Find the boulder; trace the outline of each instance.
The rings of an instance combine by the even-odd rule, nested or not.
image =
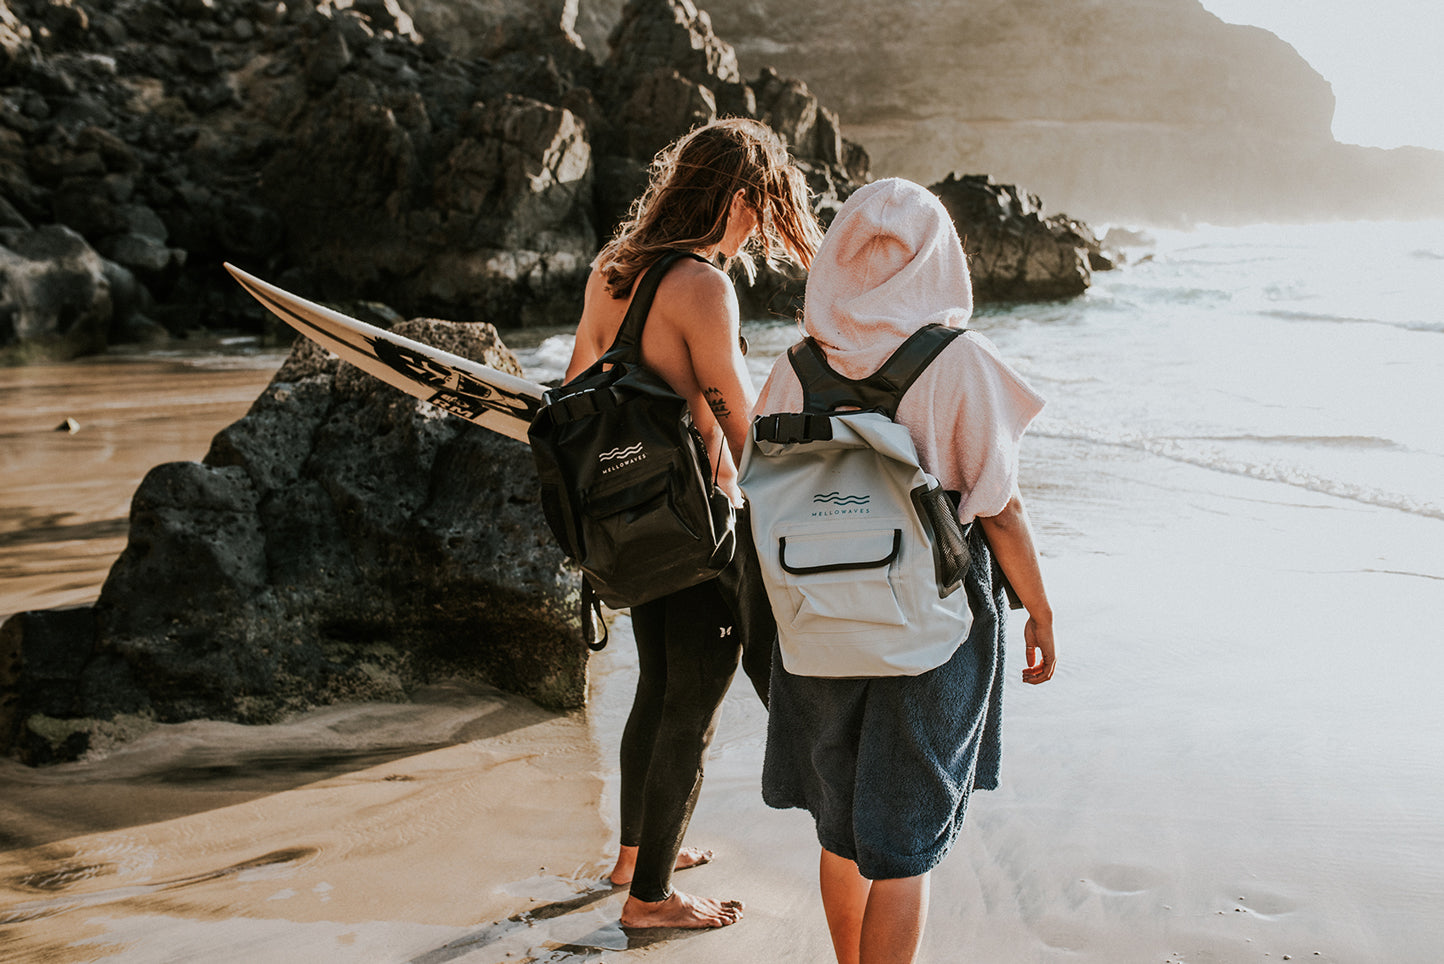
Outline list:
[[[1089,287],[1094,264],[1106,264],[1096,239],[1086,226],[1061,214],[1044,218],[1040,199],[1011,185],[999,185],[986,175],[951,175],[930,188],[941,200],[952,217],[969,259],[975,297],[980,301],[1060,299],[1079,295]]]
[[[30,230],[13,228],[0,230],[0,358],[19,360],[39,358],[68,358],[105,348],[116,313],[110,279],[123,271],[97,254],[78,233],[62,225],[52,224]]]
[[[817,159],[827,164],[838,164],[844,161],[845,154],[839,122],[836,114],[822,106],[805,83],[799,79],[781,77],[773,68],[765,68],[753,84],[757,103],[757,116],[774,130],[797,156]],[[866,171],[858,179],[866,179]]]
[[[406,7],[418,33],[442,44],[450,55],[460,58],[494,58],[516,50],[526,50],[559,41],[581,48],[581,42],[574,30],[578,0],[530,0],[520,3],[509,0],[408,0]],[[364,5],[358,2],[357,8],[366,12]]]
[[[332,358],[309,342],[300,342],[246,416],[218,434],[203,461],[162,464],[149,472],[132,501],[129,538],[95,605],[60,620],[55,613],[14,616],[0,633],[0,655],[12,654],[0,680],[1,741],[36,759],[84,750],[80,724],[49,729],[32,719],[104,720],[137,715],[165,722],[202,717],[261,723],[312,705],[343,699],[404,699],[410,688],[447,675],[480,679],[559,710],[584,705],[587,651],[581,637],[578,574],[566,564],[543,520],[527,446],[452,417]],[[416,319],[396,326],[401,333],[514,373],[521,369],[490,326]],[[42,737],[62,730],[64,747]]]
[[[684,131],[709,123],[718,117],[717,100],[711,89],[685,77],[673,68],[660,66],[637,78],[629,96],[623,102],[613,121],[619,131],[621,139],[616,145],[622,155],[644,163],[644,159],[652,157],[676,139],[678,130]]]
[[[463,320],[489,318],[515,326],[575,319],[580,313],[580,296],[596,245],[592,211],[593,191],[591,148],[582,122],[568,110],[514,94],[490,103],[478,104],[461,119],[463,137],[439,164],[433,182],[439,209],[445,212],[439,226],[417,244],[427,255],[413,281],[422,304],[448,308],[459,303],[473,306]]]
[[[741,78],[735,51],[713,32],[710,16],[688,0],[629,0],[609,38],[610,54],[606,62],[610,80],[625,89],[631,80],[649,68],[668,67],[695,83],[710,87],[717,83],[738,84]]]
[[[14,15],[7,3],[0,2],[0,83],[8,83],[13,74],[20,68],[27,66],[35,59],[36,53],[32,40],[31,28]]]
[[[292,140],[273,155],[261,172],[261,196],[283,219],[284,248],[295,263],[314,266],[306,290],[345,299],[380,296],[406,314],[432,314],[460,321],[485,320],[508,326],[551,323],[578,315],[586,269],[597,245],[592,213],[591,149],[583,123],[566,108],[508,92],[489,100],[431,102],[418,91],[389,88],[368,77],[349,72],[308,105],[295,122]]]

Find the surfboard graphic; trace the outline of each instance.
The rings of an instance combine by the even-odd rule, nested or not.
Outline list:
[[[290,293],[226,262],[224,266],[249,293],[283,321],[344,360],[399,389],[480,426],[526,443],[527,429],[540,406],[544,386],[371,325]]]

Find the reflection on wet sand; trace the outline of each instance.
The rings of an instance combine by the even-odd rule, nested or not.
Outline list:
[[[608,834],[597,809],[603,786],[597,747],[583,717],[548,713],[528,701],[482,687],[448,683],[419,693],[416,704],[328,707],[273,726],[249,727],[203,721],[160,727],[105,759],[31,771],[6,761],[0,812],[14,842],[0,857],[0,923],[8,934],[0,958],[8,960],[181,960],[178,949],[199,942],[197,960],[313,960],[320,946],[344,947],[357,960],[402,960],[420,951],[473,953],[479,943],[580,942],[618,916],[594,909],[579,927],[575,912],[612,896],[600,881]],[[561,937],[541,937],[536,923],[566,916]],[[557,888],[585,899],[552,900]]]
[[[103,891],[81,897],[66,896],[49,901],[40,901],[17,905],[8,911],[0,912],[0,924],[16,924],[45,919],[78,908],[146,896],[151,893],[172,890],[265,868],[300,862],[315,855],[317,851],[307,848],[289,848],[272,852],[218,869],[143,885]],[[56,870],[27,874],[14,879],[13,883],[17,891],[28,889],[45,892],[65,892],[76,888],[80,882],[92,879],[102,880],[108,876],[119,874],[115,864],[64,867]]]
[[[130,498],[147,471],[163,461],[202,459],[215,433],[244,414],[285,356],[273,351],[246,355],[186,357],[104,357],[76,362],[0,370],[0,620],[21,610],[58,608],[92,602],[126,538]],[[55,431],[68,418],[78,425],[76,432]]]
[[[574,898],[543,904],[486,926],[440,947],[409,959],[407,964],[444,964],[465,959],[480,960],[483,952],[496,961],[513,955],[507,947],[535,948],[537,935],[547,931],[539,925],[552,921],[565,921],[574,932],[579,921],[602,921],[596,929],[561,944],[550,939],[545,960],[557,964],[595,960],[607,957],[610,951],[633,951],[699,936],[705,932],[666,928],[635,930],[622,927],[611,905],[621,890],[602,881],[593,884]],[[609,904],[605,910],[597,906],[605,901]]]

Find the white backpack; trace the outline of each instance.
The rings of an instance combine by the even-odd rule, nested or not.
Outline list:
[[[961,330],[933,324],[911,335],[876,373],[863,380],[848,380],[831,369],[819,347],[809,339],[790,348],[789,358],[804,388],[804,412],[757,417],[741,466],[740,485],[747,498],[763,577],[778,627],[783,666],[794,675],[818,677],[863,677],[917,675],[944,663],[968,635],[972,620],[965,593],[956,593],[968,568],[967,537],[957,522],[956,505],[934,477],[921,468],[908,429],[893,420],[904,393],[926,366]]]

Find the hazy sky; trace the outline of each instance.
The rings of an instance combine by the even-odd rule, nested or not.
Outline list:
[[[1333,128],[1337,140],[1386,148],[1409,144],[1444,150],[1444,69],[1441,65],[1440,43],[1444,41],[1444,0],[1202,0],[1203,6],[1227,22],[1252,24],[1268,29],[1292,45],[1333,87],[1337,103]]]

